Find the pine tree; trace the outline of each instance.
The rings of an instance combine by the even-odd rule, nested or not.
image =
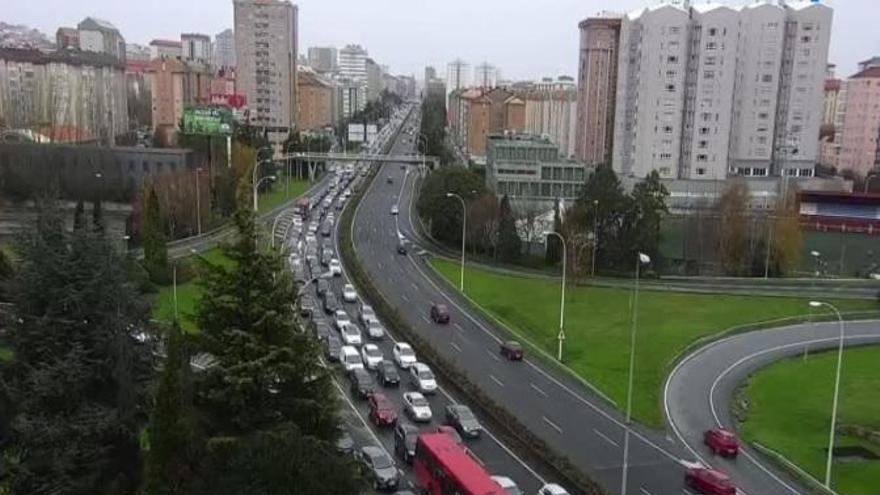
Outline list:
[[[16,410],[10,425],[11,440],[6,446],[8,489],[13,494],[52,493],[131,493],[137,485],[140,471],[137,436],[150,368],[150,351],[135,339],[133,329],[145,327],[147,308],[130,283],[123,259],[103,236],[87,229],[66,234],[62,215],[53,203],[42,204],[35,225],[25,230],[15,244],[18,266],[9,285],[17,326],[7,337],[15,358],[3,371],[8,397]]]
[[[509,198],[506,194],[500,202],[499,213],[499,236],[498,249],[500,258],[504,261],[510,262],[514,261],[520,256],[521,250],[521,241],[516,229],[515,219],[510,204]]]
[[[327,371],[319,364],[319,348],[310,335],[298,328],[293,308],[296,296],[292,282],[279,255],[273,251],[262,251],[258,248],[254,215],[248,208],[239,208],[234,217],[238,232],[236,243],[221,248],[229,263],[219,264],[203,261],[201,281],[204,295],[198,303],[196,316],[201,333],[198,340],[199,350],[213,355],[217,364],[196,375],[196,402],[207,439],[203,479],[207,480],[206,491],[211,493],[212,479],[249,480],[257,473],[265,474],[247,493],[305,493],[298,488],[314,482],[321,472],[311,468],[323,462],[334,462],[335,451],[329,448],[339,433],[335,398]],[[300,432],[304,442],[322,446],[305,457],[276,455],[276,446],[298,447],[289,444],[292,432]],[[340,469],[334,472],[335,481],[356,483],[353,469]],[[297,473],[303,479],[290,483],[291,473]],[[291,462],[303,463],[296,470]]]
[[[176,320],[166,334],[166,357],[160,378],[149,428],[149,442],[150,448],[147,458],[147,477],[145,494],[150,495],[181,495],[190,493],[195,480],[198,465],[199,447],[193,410],[188,344]]]
[[[153,282],[165,286],[169,281],[169,268],[167,246],[167,241],[164,230],[164,226],[157,195],[155,189],[151,187],[147,195],[141,225],[141,235],[144,252],[144,267]]]
[[[86,227],[85,212],[84,204],[82,200],[79,200],[77,203],[74,215],[74,219],[73,226],[74,230],[81,230]]]
[[[102,202],[99,198],[94,200],[93,204],[92,213],[92,226],[95,232],[102,233],[105,231],[105,228]]]

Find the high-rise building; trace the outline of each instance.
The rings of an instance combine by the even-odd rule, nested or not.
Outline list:
[[[615,108],[615,127],[612,164],[617,173],[642,178],[655,169],[665,179],[723,179],[729,174],[760,177],[771,175],[810,176],[819,157],[817,138],[822,117],[822,96],[831,24],[831,9],[817,2],[781,2],[777,4],[759,3],[735,9],[715,4],[663,4],[639,10],[622,17]]]
[[[249,106],[251,124],[266,128],[271,142],[280,143],[285,140],[290,130],[295,127],[296,113],[296,62],[298,55],[298,8],[287,0],[234,0],[234,28],[236,52],[238,90],[245,95]]]
[[[183,108],[188,105],[203,105],[211,102],[211,88],[212,72],[207,64],[191,63],[175,58],[156,58],[151,61],[147,71],[150,80],[152,101],[152,123],[154,129],[166,127],[171,131],[176,130],[183,115]]]
[[[493,88],[497,86],[497,68],[486,62],[478,65],[474,68],[474,78],[473,83],[475,87],[489,88]]]
[[[227,29],[215,35],[215,40],[213,48],[214,62],[214,67],[228,67],[232,68],[236,67],[235,38],[234,33],[232,29]]]
[[[336,82],[336,87],[338,103],[338,120],[342,120],[349,119],[357,113],[364,110],[367,100],[367,86],[365,80],[340,77]]]
[[[591,165],[610,164],[613,145],[615,109],[621,18],[610,15],[589,18],[579,23],[580,37],[577,100],[575,151],[578,160]]]
[[[125,41],[117,28],[112,24],[106,21],[92,17],[88,17],[79,23],[77,28],[79,33],[79,48],[84,51],[108,54],[124,63],[125,61]]]
[[[447,96],[454,91],[463,89],[469,87],[471,82],[470,75],[470,65],[459,59],[457,59],[447,64],[446,88]]]
[[[194,33],[181,33],[182,56],[185,60],[199,62],[205,64],[209,64],[213,63],[213,59],[211,38],[207,35]]]
[[[367,76],[367,62],[368,52],[359,45],[347,45],[339,51],[338,71],[341,76],[353,79],[365,79]]]
[[[547,88],[539,87],[532,89],[515,91],[518,97],[524,101],[525,108],[524,133],[545,137],[558,146],[559,152],[564,158],[575,158],[575,150],[577,115],[577,89],[571,84],[566,86],[559,86]]]
[[[383,72],[382,68],[371,58],[367,58],[366,63],[367,101],[373,101],[378,100],[384,88],[382,76]]]
[[[437,78],[436,69],[431,66],[426,66],[424,70],[424,82],[426,85],[431,81]]]
[[[323,74],[337,72],[337,49],[334,47],[309,47],[308,52],[308,65],[317,72]]]
[[[309,66],[299,68],[297,83],[298,88],[299,104],[297,110],[297,126],[299,130],[321,129],[335,124],[332,112],[333,107],[332,103],[334,87],[331,83],[318,74]]]
[[[850,169],[864,175],[876,167],[876,153],[880,144],[880,86],[880,57],[875,57],[859,64],[859,71],[848,79],[845,84],[846,92],[845,99],[846,109],[842,119],[842,132],[838,165],[839,169]]]

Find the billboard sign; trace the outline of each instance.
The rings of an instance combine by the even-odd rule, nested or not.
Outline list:
[[[233,116],[232,112],[228,107],[214,106],[192,106],[184,108],[183,123],[183,134],[190,134],[203,135],[226,136],[231,135],[233,128]]]
[[[359,143],[364,142],[366,138],[365,133],[365,128],[364,124],[348,124],[348,142],[355,142]]]

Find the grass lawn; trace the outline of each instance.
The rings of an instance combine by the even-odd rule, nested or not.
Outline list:
[[[0,347],[0,361],[9,361],[13,358],[13,353],[8,349],[3,347]]]
[[[187,332],[197,332],[194,319],[196,304],[201,292],[196,280],[194,279],[186,283],[177,285],[177,312],[182,329]],[[153,318],[164,323],[171,323],[174,318],[174,296],[172,286],[161,287],[154,301],[152,314]],[[214,263],[227,263],[226,259],[222,255],[219,249],[216,248],[205,252],[201,256]]]
[[[805,360],[799,357],[774,364],[752,376],[742,392],[747,400],[748,408],[741,430],[746,439],[757,442],[780,453],[820,481],[824,482],[826,455],[837,352],[825,352],[808,356]],[[841,379],[838,425],[854,425],[868,428],[876,432],[880,431],[880,379],[877,374],[880,357],[880,346],[845,350]],[[836,462],[832,468],[832,487],[839,493],[845,495],[875,495],[880,484],[880,459],[868,462]],[[835,446],[863,446],[880,456],[880,444],[838,433]],[[805,376],[809,379],[810,393],[804,393]]]
[[[632,414],[644,423],[658,428],[662,423],[659,394],[670,361],[690,343],[699,338],[740,324],[808,313],[808,305],[806,299],[682,293],[642,290],[639,296],[638,328]],[[609,288],[577,287],[566,291],[566,336],[564,358],[567,365],[610,397],[622,407],[625,403],[630,337],[630,290]],[[466,293],[489,312],[555,357],[557,349],[560,287],[558,281],[511,276],[470,268],[465,275]],[[434,259],[432,265],[457,288],[459,279],[459,263]],[[868,309],[876,306],[870,301],[833,301],[842,311]]]
[[[293,177],[291,177],[288,195],[285,195],[285,190],[286,180],[283,173],[273,186],[273,189],[269,192],[260,194],[259,203],[259,212],[261,213],[272,209],[287,201],[299,196],[309,189],[311,184],[306,180],[297,180]]]

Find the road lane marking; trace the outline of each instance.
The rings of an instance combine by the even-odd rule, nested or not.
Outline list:
[[[411,282],[411,286],[412,286],[414,290],[418,291],[419,289],[419,287],[413,282]]]
[[[598,430],[594,428],[593,427],[593,432],[598,436],[616,447],[619,447],[619,444],[615,441],[603,433]]]
[[[401,294],[402,298],[405,302],[409,302],[409,298],[405,295],[407,294]]]
[[[422,315],[420,315],[421,319],[423,320],[430,325],[431,323],[431,322],[426,316]]]
[[[534,389],[537,392],[546,398],[549,398],[548,394],[541,389],[533,383],[530,383],[530,387]]]
[[[560,434],[564,433],[563,432],[561,428],[545,416],[542,416],[542,420],[552,428],[558,432]]]
[[[486,349],[487,354],[493,359],[499,362],[500,362],[500,358],[493,352],[490,350]]]
[[[640,487],[640,492],[645,495],[653,495],[652,493],[645,488],[644,487]]]
[[[504,384],[497,378],[494,375],[490,374],[489,377],[492,380],[498,385],[501,387],[504,387]]]
[[[454,323],[454,327],[459,331],[463,333],[464,331],[464,330],[459,323]]]
[[[459,352],[462,352],[462,350],[460,346],[458,345],[453,341],[454,342],[450,342],[450,345]]]

